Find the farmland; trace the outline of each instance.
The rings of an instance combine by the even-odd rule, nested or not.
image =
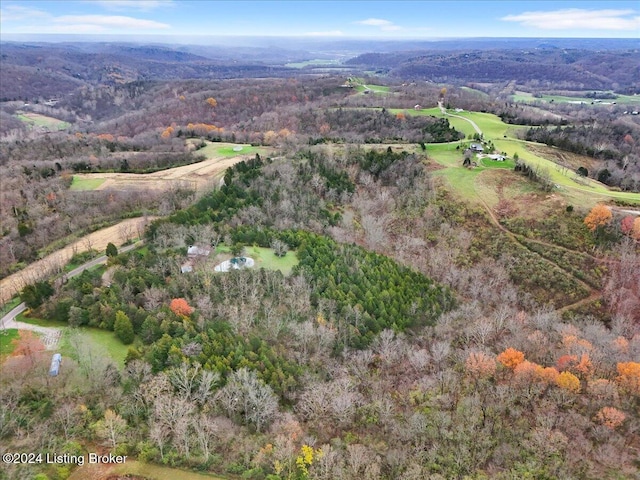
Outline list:
[[[269,148],[225,143],[206,142],[206,146],[200,149],[198,153],[204,155],[206,159],[200,162],[147,174],[119,173],[98,173],[78,174],[74,175],[72,187],[78,190],[165,190],[179,186],[186,186],[197,191],[210,188],[216,185],[226,168],[244,160],[252,158],[256,153],[264,155],[269,152]]]

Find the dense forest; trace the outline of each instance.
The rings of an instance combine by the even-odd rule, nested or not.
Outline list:
[[[637,324],[622,316],[611,317],[609,328],[594,319],[565,320],[524,294],[539,280],[541,293],[548,281],[531,274],[546,271],[519,258],[513,267],[491,261],[491,251],[471,246],[484,244],[481,212],[470,211],[438,191],[414,154],[358,149],[327,157],[326,147],[307,148],[285,159],[256,159],[236,165],[225,177],[225,186],[153,226],[148,233],[148,251],[114,256],[112,282],[104,285],[100,273],[86,272],[55,292],[40,306],[43,316],[78,326],[89,325],[113,331],[123,342],[131,344],[123,373],[76,344],[75,360],[55,382],[41,380],[37,340],[21,341],[24,356],[10,358],[4,366],[3,435],[11,444],[27,432],[36,448],[79,452],[86,441],[107,441],[113,451],[160,463],[242,474],[246,478],[449,478],[462,477],[598,478],[631,475],[637,438],[638,354]],[[272,246],[278,239],[300,260],[289,276],[270,270],[242,270],[216,275],[208,259],[186,275],[179,268],[189,242],[220,242],[235,247]],[[438,232],[437,245],[421,245],[423,261],[409,261],[400,232],[390,225],[402,218],[404,227],[432,216],[422,235]],[[437,267],[438,257],[457,248],[463,248],[448,269]],[[466,231],[464,217],[475,218],[476,232]],[[630,250],[626,262],[637,265],[639,255]],[[24,476],[30,467],[24,465],[10,475]],[[37,414],[41,427],[23,423]],[[357,245],[339,242],[345,237],[357,239]],[[364,231],[348,235],[350,225]],[[363,245],[391,256],[365,251]],[[519,268],[531,279],[517,278]]]

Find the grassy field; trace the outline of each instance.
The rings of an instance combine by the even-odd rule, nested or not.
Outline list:
[[[263,147],[257,147],[246,144],[218,143],[217,142],[207,142],[206,146],[194,152],[199,155],[203,155],[207,158],[232,157],[243,155],[255,155],[255,153],[259,153],[260,155],[264,155],[268,153],[268,149]],[[233,149],[241,146],[241,150],[237,151]]]
[[[18,329],[2,329],[0,332],[0,358],[9,355],[13,352],[14,348],[13,341],[19,337]]]
[[[246,247],[246,255],[254,259],[258,268],[263,268],[271,270],[280,270],[285,275],[289,275],[292,269],[298,262],[295,252],[290,251],[283,257],[277,257],[274,253],[272,249],[261,247]]]
[[[432,116],[438,118],[446,118],[453,127],[467,136],[475,134],[476,132],[472,125],[463,118],[469,119],[476,123],[482,132],[486,139],[502,138],[506,135],[513,136],[519,131],[528,129],[529,127],[525,126],[505,124],[497,115],[487,113],[463,111],[461,112],[456,112],[452,110],[446,111],[452,115],[456,115],[457,117],[443,114],[437,106],[433,108],[417,110],[409,109],[405,110],[397,109],[388,109],[389,112],[395,114],[401,112],[409,115],[426,116]]]
[[[520,159],[540,168],[549,171],[551,179],[557,186],[557,191],[567,198],[572,203],[591,207],[594,203],[618,200],[633,204],[640,205],[640,194],[636,193],[612,191],[605,185],[591,179],[577,179],[573,170],[561,168],[558,164],[532,151],[541,149],[543,145],[525,141],[515,138],[518,132],[526,130],[527,126],[506,124],[496,115],[478,112],[451,112],[461,118],[444,115],[438,107],[420,110],[406,109],[387,109],[392,115],[401,112],[410,115],[426,115],[448,119],[451,125],[468,136],[475,133],[473,126],[463,118],[468,118],[476,123],[483,133],[485,140],[491,140],[497,151],[506,153],[509,158],[506,162],[496,162],[486,158],[476,160],[479,166],[471,170],[462,167],[463,151],[455,149],[462,142],[454,142],[447,144],[431,144],[427,146],[427,154],[447,169],[434,171],[434,175],[444,177],[465,199],[471,199],[476,196],[472,187],[476,182],[477,172],[489,168],[509,169],[514,167],[513,155],[517,153]]]
[[[294,251],[290,251],[283,257],[277,257],[274,253],[272,249],[263,247],[251,246],[245,247],[244,255],[255,260],[255,268],[264,268],[270,270],[280,270],[284,275],[288,275],[296,264],[297,265],[299,261]],[[216,253],[230,253],[230,248],[223,245],[219,245],[216,250]]]
[[[16,316],[16,322],[22,322],[27,324],[45,327],[59,328],[68,327],[68,325],[66,322],[62,322],[51,320],[44,319],[30,316],[30,311],[28,308],[26,311]]]
[[[222,477],[200,473],[191,472],[173,468],[148,464],[132,460],[128,460],[123,465],[118,465],[114,468],[114,472],[120,475],[138,475],[151,480],[226,480]]]
[[[490,96],[486,93],[480,90],[475,89],[470,87],[461,87],[461,89],[471,93],[475,94],[479,97],[486,99],[488,99],[489,97]]]
[[[46,128],[52,131],[61,130],[68,128],[70,124],[61,120],[55,118],[42,115],[34,113],[20,113],[15,116],[23,122],[31,126],[41,127]]]
[[[365,83],[363,79],[354,79],[355,90],[361,93],[368,91],[378,94],[386,94],[390,92],[390,87],[386,86],[378,85],[374,85]]]
[[[81,178],[75,175],[74,174],[70,188],[70,190],[75,191],[84,191],[93,190],[97,188],[103,184],[107,180],[104,178]]]
[[[515,95],[510,96],[512,100],[518,102],[534,102],[536,101],[562,103],[580,103],[588,105],[605,105],[614,103],[618,104],[631,105],[636,105],[640,104],[640,96],[619,95],[614,99],[602,99],[596,102],[594,99],[583,96],[546,95],[544,94],[539,97],[534,97],[531,93],[518,91]]]
[[[519,130],[529,128],[524,126],[515,126],[504,123],[500,118],[492,114],[473,112],[460,112],[455,114],[473,120],[482,131],[485,139],[492,140],[497,150],[506,153],[511,159],[516,152],[520,159],[549,173],[551,180],[556,184],[557,192],[562,194],[571,203],[588,206],[601,202],[619,200],[634,204],[640,204],[640,194],[634,193],[613,191],[597,181],[589,179],[577,178],[573,170],[563,169],[554,162],[531,151],[534,146],[540,146],[512,137]],[[479,174],[482,170],[489,168],[511,169],[515,163],[509,159],[505,162],[498,162],[485,158],[476,160],[479,166],[471,170],[462,167],[463,152],[455,149],[459,142],[448,144],[432,144],[427,146],[427,154],[447,169],[435,171],[435,175],[444,177],[464,198],[471,199],[482,190]],[[453,126],[466,134],[473,133],[473,127],[462,118],[447,117]],[[436,108],[417,111],[407,110],[407,113],[440,116],[443,114]]]
[[[80,327],[76,331],[80,338],[80,343],[87,345],[95,352],[102,356],[106,356],[113,360],[115,364],[122,368],[124,367],[124,361],[129,347],[125,345],[117,338],[113,332],[91,327]],[[62,334],[59,346],[59,351],[65,356],[74,357],[75,353],[70,341],[72,330],[66,322],[62,322],[27,316],[25,316],[26,311],[16,317],[16,321],[44,327],[48,327],[62,329]]]
[[[557,186],[560,193],[566,194],[576,201],[582,202],[586,205],[591,205],[597,202],[612,200],[619,200],[635,204],[640,204],[640,193],[618,192],[610,190],[603,184],[591,179],[583,178],[576,179],[574,171],[566,171],[558,167],[556,163],[541,157],[533,153],[527,148],[528,142],[507,138],[493,141],[495,145],[499,150],[507,152],[511,157],[515,152],[523,160],[532,165],[548,171],[551,179]]]
[[[79,336],[78,343],[88,347],[98,356],[110,358],[120,369],[124,368],[124,363],[129,347],[125,345],[117,338],[113,332],[96,328],[88,327],[82,327],[73,332],[70,328],[63,329],[62,335],[60,340],[59,349],[63,356],[68,356],[72,358],[76,356],[75,349],[72,344],[71,338],[74,333]]]

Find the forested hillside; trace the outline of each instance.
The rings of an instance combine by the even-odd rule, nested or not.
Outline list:
[[[529,54],[483,48],[463,52],[391,53],[359,56],[341,75],[283,66],[289,54],[275,48],[271,65],[258,63],[260,51],[243,53],[252,60],[232,66],[234,55],[207,48],[60,45],[7,50],[1,69],[18,89],[17,75],[25,75],[29,98],[0,102],[0,152],[0,276],[4,286],[48,254],[83,238],[89,252],[76,254],[50,278],[37,271],[4,311],[26,301],[28,308],[0,336],[0,452],[83,455],[93,452],[128,456],[128,464],[106,466],[99,472],[71,463],[4,463],[0,479],[74,480],[152,477],[143,468],[151,464],[167,477],[191,471],[230,480],[617,479],[638,479],[640,443],[640,184],[640,116],[634,115],[636,79],[624,65],[636,52],[535,49]],[[97,252],[85,233],[138,215],[150,221],[147,230],[124,229]],[[104,253],[106,263],[80,271],[75,268]],[[49,375],[53,352],[63,355],[58,375]],[[592,96],[594,103],[582,103],[558,92]],[[524,75],[533,64],[544,85]],[[46,88],[31,80],[40,67]],[[373,69],[393,75],[368,77]],[[46,98],[54,86],[61,94]]]
[[[88,272],[68,283],[44,304],[41,315],[78,327],[91,326],[109,330],[131,346],[122,372],[78,346],[60,378],[45,383],[34,348],[4,364],[4,437],[13,445],[25,428],[20,419],[39,415],[46,429],[29,430],[33,446],[81,450],[84,442],[108,440],[111,450],[149,461],[242,474],[246,478],[425,478],[533,476],[537,478],[597,478],[632,475],[637,441],[638,326],[618,316],[608,326],[582,316],[566,322],[555,311],[539,306],[525,293],[539,281],[541,295],[546,279],[518,280],[508,263],[491,261],[491,251],[481,250],[484,216],[436,191],[418,156],[383,150],[331,150],[315,147],[281,159],[255,159],[232,168],[224,178],[225,185],[187,209],[155,224],[148,234],[148,250],[114,257],[112,281],[105,285],[99,274]],[[300,261],[289,276],[266,269],[214,273],[214,259],[201,260],[190,274],[179,271],[189,242],[227,245],[236,253],[255,245],[277,249],[276,240]],[[514,251],[515,266],[533,271]],[[103,428],[106,421],[116,421],[113,435]],[[22,466],[10,475],[23,475],[31,467]],[[472,217],[476,232],[466,230]],[[367,251],[364,246],[397,259]],[[343,243],[349,237],[359,245]]]

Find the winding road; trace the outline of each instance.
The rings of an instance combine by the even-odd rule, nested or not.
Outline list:
[[[442,114],[453,117],[461,119],[466,121],[469,122],[477,133],[482,136],[483,135],[481,130],[476,123],[472,120],[468,118],[458,115],[456,115],[448,113],[442,104],[442,101],[438,101],[438,106]]]
[[[28,309],[23,301],[0,319],[0,330],[7,329],[29,330],[43,335],[43,342],[46,348],[50,350],[55,348],[61,335],[61,329],[49,327],[44,327],[27,323],[16,321],[16,317]],[[102,255],[70,271],[62,277],[63,281],[69,278],[79,275],[86,270],[100,264],[106,263],[108,256]],[[142,242],[137,243],[120,248],[119,253],[127,252],[140,245]]]

